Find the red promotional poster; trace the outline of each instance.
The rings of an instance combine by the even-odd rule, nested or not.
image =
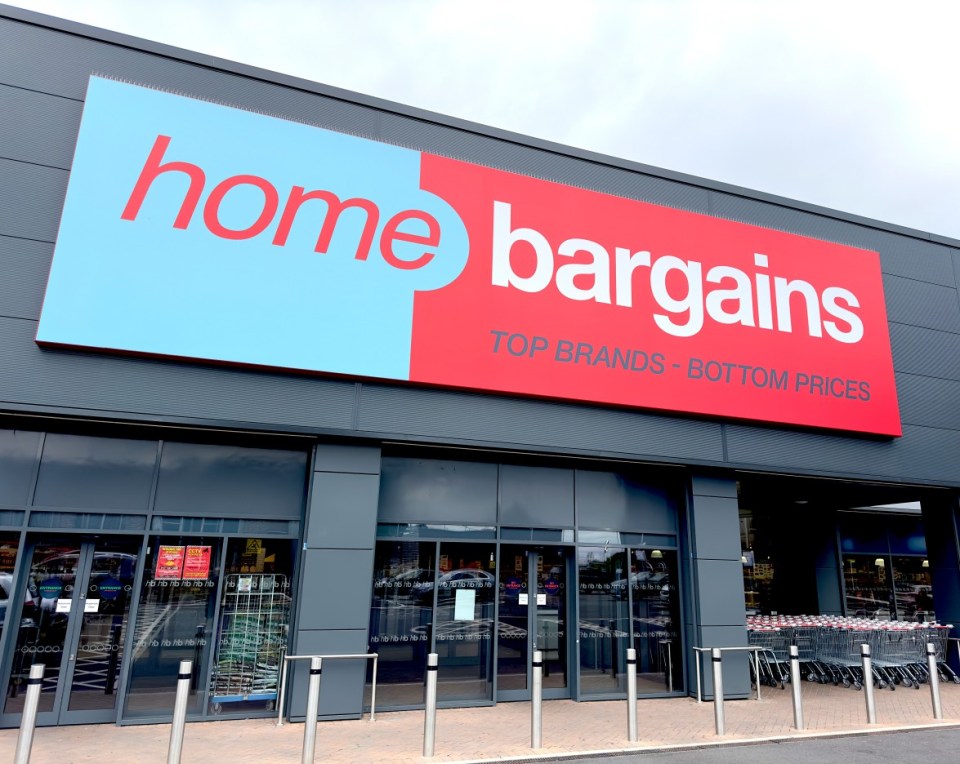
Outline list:
[[[185,546],[159,546],[155,572],[155,579],[177,579],[181,578],[184,564],[185,550]]]
[[[182,578],[185,580],[206,580],[209,576],[211,557],[211,546],[188,546],[186,549]]]

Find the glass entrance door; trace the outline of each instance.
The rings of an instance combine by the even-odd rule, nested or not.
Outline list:
[[[61,724],[107,722],[114,721],[117,715],[116,702],[124,657],[123,646],[129,622],[130,604],[141,540],[106,537],[88,541],[39,538],[28,549],[30,564],[22,604],[19,624],[3,710],[4,715],[22,713],[27,678],[32,664],[43,663],[45,668],[38,709],[37,724]]]
[[[531,548],[524,546],[502,545],[500,552],[500,563],[498,567],[499,615],[498,619],[497,700],[529,700],[532,681],[531,666],[533,651],[543,652],[543,698],[570,697],[568,677],[568,644],[567,633],[569,594],[569,553],[565,547],[549,547]]]

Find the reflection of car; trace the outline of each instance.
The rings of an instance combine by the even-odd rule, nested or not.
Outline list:
[[[384,576],[376,580],[375,584],[375,588],[389,590],[393,589],[400,590],[409,590],[416,586],[425,582],[432,582],[435,573],[431,570],[419,568],[413,568],[390,576]]]
[[[437,587],[441,594],[452,589],[469,589],[492,588],[495,584],[495,577],[490,573],[480,569],[458,569],[447,572],[440,576],[437,582]],[[413,586],[413,592],[422,599],[431,598],[433,593],[434,585],[433,581],[425,581]]]

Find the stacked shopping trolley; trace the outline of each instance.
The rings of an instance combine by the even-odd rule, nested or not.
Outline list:
[[[937,653],[937,672],[941,680],[960,683],[960,679],[947,664],[948,637],[952,626],[936,623],[915,623],[832,616],[752,616],[747,619],[749,644],[760,647],[758,668],[751,667],[752,681],[782,688],[789,679],[789,647],[797,645],[802,675],[811,681],[860,689],[863,685],[861,645],[868,644],[871,650],[873,683],[876,687],[894,689],[898,686],[918,688],[928,680],[929,672],[926,656],[926,643],[934,643]]]

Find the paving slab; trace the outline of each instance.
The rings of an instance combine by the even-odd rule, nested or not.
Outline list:
[[[770,740],[855,734],[901,729],[960,726],[960,685],[942,684],[943,721],[934,721],[929,688],[875,691],[878,724],[868,725],[863,693],[841,687],[803,683],[805,731],[794,731],[790,690],[763,689],[762,700],[729,701],[725,705],[726,735],[715,735],[713,703],[686,698],[640,700],[638,704],[639,742],[628,743],[626,701],[543,701],[543,748],[534,751],[530,746],[530,703],[502,703],[492,707],[440,709],[437,717],[435,757],[423,759],[423,711],[379,712],[376,719],[323,722],[317,728],[316,761],[344,764],[527,761],[593,754],[741,744]],[[31,764],[129,763],[162,764],[167,761],[170,725],[97,725],[37,728]],[[209,762],[236,764],[281,764],[301,761],[304,725],[293,723],[277,727],[274,719],[192,722],[185,729],[182,761],[186,764]],[[0,761],[13,761],[18,729],[0,730]]]

